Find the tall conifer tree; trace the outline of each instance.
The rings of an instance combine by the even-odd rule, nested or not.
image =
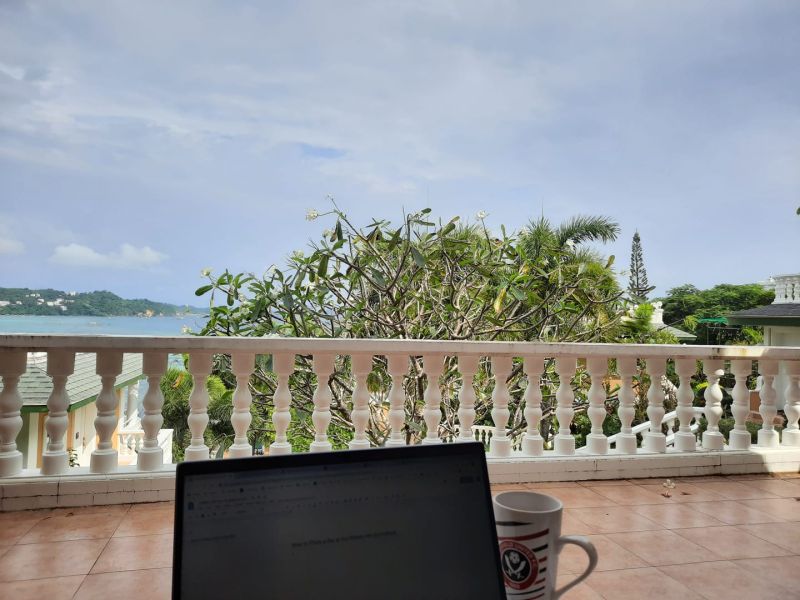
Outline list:
[[[646,269],[644,265],[641,241],[638,231],[636,231],[633,237],[631,254],[629,283],[628,290],[632,300],[638,303],[642,303],[647,301],[647,296],[655,287],[648,284]]]

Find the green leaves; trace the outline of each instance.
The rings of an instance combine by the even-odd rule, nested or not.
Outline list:
[[[195,295],[199,297],[200,296],[202,296],[214,288],[214,284],[208,284],[210,285],[206,285],[202,286],[195,291]]]
[[[416,247],[412,246],[410,248],[410,252],[414,261],[419,268],[424,268],[426,264],[426,261],[424,257]]]

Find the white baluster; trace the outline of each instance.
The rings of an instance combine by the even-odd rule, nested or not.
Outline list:
[[[275,441],[270,445],[269,454],[274,455],[290,454],[293,450],[288,440],[287,433],[291,418],[290,408],[291,404],[291,391],[289,387],[289,377],[294,372],[295,354],[277,353],[273,355],[273,369],[277,378],[277,384],[274,396],[273,422],[276,434]]]
[[[27,355],[26,351],[12,350],[2,350],[0,354],[0,374],[3,378],[3,389],[0,393],[0,477],[16,475],[22,471],[22,454],[17,448],[16,439],[23,425],[23,421],[20,412],[23,403],[23,399],[18,390],[19,378],[26,372]]]
[[[707,359],[703,361],[704,372],[707,377],[708,385],[704,393],[705,405],[704,413],[707,421],[707,428],[702,437],[702,447],[707,450],[722,450],[724,446],[724,436],[720,433],[718,425],[723,413],[721,402],[723,395],[719,382],[720,378],[724,375],[723,362],[717,359]]]
[[[571,386],[571,380],[576,371],[576,362],[574,358],[556,357],[556,372],[559,378],[559,385],[556,395],[558,406],[556,410],[556,415],[559,425],[559,430],[554,441],[554,453],[560,455],[571,455],[575,453],[575,440],[570,431],[570,426],[574,417],[574,411],[573,407],[574,395]]]
[[[797,422],[800,418],[800,361],[788,361],[784,363],[788,380],[789,380],[785,393],[786,403],[784,409],[787,420],[787,426],[782,433],[782,444],[785,446],[800,447],[800,429]],[[796,290],[798,290],[798,284],[796,284]]]
[[[634,404],[635,398],[632,381],[637,369],[635,358],[624,357],[617,360],[617,368],[621,381],[618,397],[619,401],[618,414],[621,424],[621,429],[616,439],[616,453],[633,454],[637,452],[637,437],[632,431],[632,424],[635,414]]]
[[[607,454],[609,450],[609,442],[603,431],[603,425],[606,415],[605,403],[606,395],[603,380],[607,374],[608,362],[607,357],[588,357],[587,362],[587,370],[591,379],[591,385],[588,393],[589,405],[588,414],[591,424],[591,432],[587,437],[587,451],[591,454]]]
[[[665,413],[664,406],[664,400],[665,396],[662,384],[662,380],[666,372],[666,360],[662,358],[647,358],[646,365],[650,378],[650,386],[647,393],[648,407],[646,411],[650,422],[650,430],[643,434],[643,449],[649,452],[666,453],[666,437],[662,430],[662,422]]]
[[[467,442],[474,441],[473,430],[472,430],[475,418],[475,405],[476,397],[474,387],[474,377],[477,371],[479,358],[478,356],[464,355],[458,355],[458,368],[462,375],[462,383],[459,400],[459,407],[458,412],[460,432],[458,441]]]
[[[162,411],[164,399],[161,389],[161,380],[167,369],[168,359],[167,353],[150,351],[143,354],[143,373],[147,378],[148,388],[143,401],[144,414],[141,420],[141,426],[144,433],[137,459],[137,469],[141,471],[153,471],[162,467],[164,462],[163,449],[159,446],[158,435],[163,423]],[[132,439],[129,435],[126,441],[126,448],[132,442],[134,449],[139,437]]]
[[[121,352],[99,351],[96,357],[96,372],[101,378],[101,390],[97,397],[96,402],[97,415],[94,421],[94,425],[98,439],[97,448],[91,453],[90,462],[90,473],[112,473],[118,468],[118,451],[113,448],[112,437],[117,424],[117,417],[116,412],[118,400],[115,388],[116,379],[122,370],[123,355]]]
[[[510,415],[508,407],[510,396],[507,381],[512,369],[512,358],[504,356],[492,356],[492,369],[495,381],[495,385],[492,395],[492,407],[491,414],[494,425],[490,441],[489,454],[493,457],[506,457],[511,455],[511,441],[507,434],[507,425]]]
[[[373,356],[369,354],[353,354],[352,359],[352,366],[355,382],[352,399],[353,403],[351,418],[354,428],[354,436],[347,446],[351,449],[365,449],[371,447],[366,432],[370,417],[369,402],[370,397],[367,382],[368,376],[372,369]]]
[[[231,369],[236,378],[237,385],[233,395],[233,409],[231,417],[231,423],[234,430],[234,442],[229,450],[229,456],[233,458],[253,456],[253,451],[248,439],[247,434],[252,418],[250,411],[252,396],[249,389],[249,380],[255,366],[255,355],[251,353],[236,352],[231,354]]]
[[[188,369],[193,379],[193,386],[189,400],[190,412],[188,419],[188,425],[191,432],[191,441],[184,454],[186,461],[203,460],[209,459],[210,448],[205,444],[204,433],[209,420],[207,412],[209,397],[207,389],[207,381],[212,369],[212,352],[191,352],[189,359]]]
[[[778,362],[774,360],[765,360],[759,360],[759,370],[763,380],[760,394],[761,404],[760,402],[759,412],[762,418],[762,427],[758,432],[758,445],[762,447],[779,447],[779,438],[778,434],[774,429],[774,420],[777,414],[776,402],[777,394],[774,388],[775,378],[778,373]]]
[[[691,422],[694,417],[694,409],[693,405],[694,393],[691,384],[691,378],[696,370],[696,361],[692,359],[676,359],[675,364],[679,380],[679,387],[677,393],[677,403],[676,414],[680,429],[675,433],[674,442],[675,449],[682,452],[692,452],[696,450],[696,436],[691,430]]]
[[[523,397],[525,405],[524,414],[527,425],[526,433],[522,441],[522,453],[529,456],[539,456],[543,454],[543,439],[539,429],[542,416],[542,397],[540,383],[540,378],[544,368],[544,357],[525,356],[523,360],[523,367],[528,383]]]
[[[405,419],[405,393],[403,385],[405,376],[408,371],[408,355],[402,355],[392,354],[387,357],[388,363],[388,371],[392,380],[392,385],[389,395],[390,409],[389,414],[390,436],[385,445],[388,446],[406,446],[406,441],[403,435],[403,427]]]
[[[310,446],[310,452],[323,452],[332,450],[332,445],[327,436],[327,431],[331,421],[330,407],[332,395],[329,385],[329,380],[334,370],[335,354],[313,354],[313,370],[317,378],[317,385],[313,396],[314,408],[312,416],[315,432],[315,439]]]
[[[69,468],[69,461],[64,438],[68,425],[68,419],[69,397],[66,390],[67,379],[74,371],[75,353],[70,351],[50,350],[47,357],[47,372],[52,380],[53,387],[47,403],[48,412],[45,422],[45,427],[47,434],[47,445],[42,455],[42,467],[41,471],[43,475],[59,475],[67,472]]]
[[[441,420],[441,405],[442,399],[439,384],[439,380],[443,372],[443,357],[439,355],[423,355],[423,370],[427,378],[427,383],[424,394],[425,405],[423,415],[427,428],[426,436],[422,441],[423,444],[436,444],[441,443],[439,436],[439,428]]]
[[[731,360],[731,371],[735,376],[735,383],[732,393],[733,401],[731,409],[735,424],[729,435],[729,448],[737,450],[745,450],[751,447],[751,435],[746,426],[746,419],[749,413],[749,400],[750,394],[747,384],[747,377],[751,374],[752,364],[750,360]]]

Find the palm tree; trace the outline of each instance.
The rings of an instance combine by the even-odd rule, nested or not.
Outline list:
[[[525,251],[528,260],[535,261],[546,256],[572,249],[572,255],[577,259],[589,259],[598,257],[588,249],[579,247],[584,243],[598,241],[605,243],[616,240],[620,232],[620,226],[608,217],[577,215],[555,227],[543,216],[537,219],[530,221],[528,227],[521,232],[520,239],[520,245]]]

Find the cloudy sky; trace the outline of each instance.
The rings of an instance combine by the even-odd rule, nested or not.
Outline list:
[[[487,225],[517,229],[542,212],[555,222],[579,213],[611,215],[622,226],[621,240],[605,249],[626,269],[633,232],[640,230],[650,279],[662,291],[688,281],[699,286],[756,281],[800,268],[800,67],[800,3],[795,1],[641,2],[492,2],[442,1],[363,2],[113,1],[30,2],[0,1],[0,286],[52,287],[68,290],[109,289],[124,296],[193,303],[202,268],[263,272],[331,223],[304,221],[306,209],[326,210],[328,193],[359,223],[429,206],[442,218],[488,211]]]

